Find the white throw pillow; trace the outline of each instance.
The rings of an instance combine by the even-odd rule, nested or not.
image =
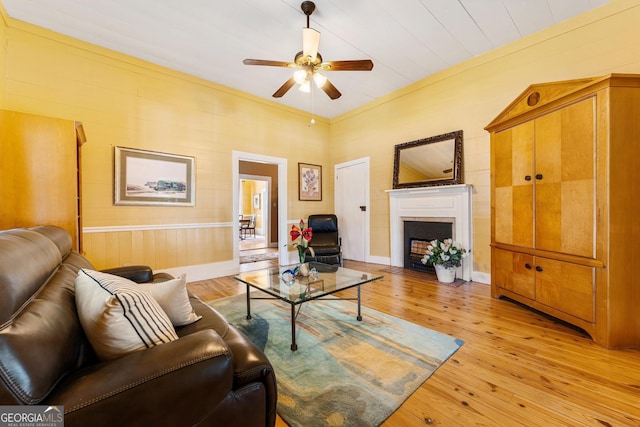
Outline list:
[[[82,268],[75,279],[75,294],[77,309],[81,324],[94,350],[101,360],[112,360],[133,352],[149,348],[178,339],[170,320],[156,301],[136,283],[121,277]]]
[[[190,302],[186,287],[186,275],[183,274],[178,278],[162,282],[143,284],[144,290],[150,293],[163,309],[166,313],[174,326],[182,326],[190,324],[202,318],[202,316],[196,314]]]

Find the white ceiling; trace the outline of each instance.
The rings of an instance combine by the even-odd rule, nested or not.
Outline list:
[[[306,18],[300,8],[300,0],[0,0],[11,17],[176,70],[306,111],[311,111],[311,96],[293,88],[279,100],[270,96],[293,74],[293,69],[242,65],[243,58],[293,61],[295,54],[302,49],[301,29],[306,26]],[[340,71],[325,73],[342,94],[341,98],[332,101],[320,90],[314,94],[313,110],[316,115],[332,118],[424,78],[436,72],[602,5],[609,0],[315,0],[316,9],[311,18],[310,26],[321,32],[320,52],[325,60],[370,59],[375,63],[372,71]]]

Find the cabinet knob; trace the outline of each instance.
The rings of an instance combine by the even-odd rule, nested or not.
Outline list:
[[[529,175],[527,175],[524,177],[525,181],[531,181],[532,177]]]
[[[526,262],[525,267],[526,269],[530,269],[532,268],[531,264],[527,263]]]
[[[540,266],[536,266],[535,269],[537,272],[542,272],[543,270],[544,269]]]
[[[543,175],[541,174],[536,174],[536,176],[535,176],[537,180],[539,180],[543,179]]]

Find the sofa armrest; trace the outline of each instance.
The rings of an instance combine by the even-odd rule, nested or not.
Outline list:
[[[190,294],[190,301],[196,313],[202,316],[201,320],[193,324],[182,327],[176,332],[180,335],[193,333],[194,328],[209,328],[215,330],[228,345],[233,355],[234,363],[234,391],[258,382],[262,383],[266,391],[266,407],[267,425],[274,425],[276,420],[277,386],[275,373],[272,366],[264,353],[242,333],[225,319],[221,314],[194,295]]]
[[[153,278],[153,273],[152,269],[148,266],[142,265],[135,265],[131,266],[125,266],[112,268],[101,270],[101,272],[110,274],[122,277],[133,281],[137,283],[145,283],[152,282]]]
[[[207,329],[182,337],[178,340],[145,350],[136,352],[110,362],[104,362],[76,371],[66,378],[46,400],[53,405],[63,405],[65,409],[65,424],[70,426],[77,425],[106,426],[121,425],[124,419],[130,425],[194,425],[202,415],[210,412],[227,397],[233,386],[233,358],[227,345],[214,331]]]

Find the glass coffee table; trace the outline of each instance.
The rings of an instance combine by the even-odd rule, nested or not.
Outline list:
[[[362,321],[360,286],[381,278],[384,276],[332,265],[312,262],[308,263],[309,269],[316,269],[308,276],[301,276],[300,274],[293,276],[287,273],[293,273],[293,267],[278,267],[241,273],[234,277],[246,285],[247,310],[247,319],[251,319],[251,299],[279,299],[291,305],[291,351],[297,351],[296,336],[296,318],[302,304],[309,301],[322,299],[334,293],[351,288],[357,287],[357,298],[339,298],[346,300],[357,300],[357,320]],[[251,297],[252,288],[270,296],[262,298]]]

